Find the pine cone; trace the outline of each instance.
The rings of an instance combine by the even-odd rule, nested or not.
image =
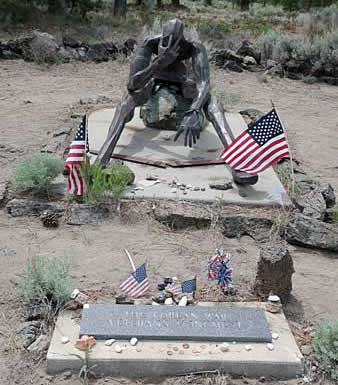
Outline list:
[[[59,223],[58,216],[55,212],[51,211],[46,211],[42,213],[40,217],[42,222],[45,227],[53,228],[58,227]]]

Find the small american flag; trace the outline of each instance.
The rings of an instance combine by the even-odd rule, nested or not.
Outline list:
[[[232,169],[249,173],[250,174],[256,174],[263,171],[275,163],[282,158],[290,155],[288,146],[283,126],[279,118],[276,110],[272,109],[269,113],[260,118],[257,122],[241,134],[229,145],[225,149],[220,156]]]
[[[78,128],[74,139],[71,145],[67,158],[65,162],[65,166],[68,171],[68,181],[67,192],[68,192],[74,195],[83,195],[85,188],[85,183],[83,178],[81,175],[79,167],[83,163],[85,159],[86,147],[86,115],[84,115],[80,124]]]
[[[170,292],[174,295],[178,295],[182,293],[182,289],[181,285],[175,282],[172,283],[166,286],[165,290]]]
[[[120,285],[120,289],[127,294],[132,297],[138,297],[144,294],[148,291],[149,287],[149,282],[147,276],[145,265],[146,264],[144,264],[139,267]]]
[[[194,293],[192,292],[196,291],[196,278],[189,280],[183,282],[181,286],[182,288],[182,293]]]

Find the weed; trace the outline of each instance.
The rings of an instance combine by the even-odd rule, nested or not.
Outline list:
[[[53,309],[56,314],[59,311],[68,299],[71,291],[69,285],[69,273],[71,266],[71,257],[57,257],[49,258],[39,255],[35,255],[28,259],[26,267],[26,278],[21,282],[19,282],[17,287],[19,292],[24,298],[27,303],[31,305],[40,305],[45,306],[47,311]]]
[[[313,346],[317,356],[320,365],[323,370],[328,373],[331,378],[338,380],[338,321],[327,321],[317,325],[315,329],[315,335],[313,341]]]
[[[82,165],[81,172],[84,178],[86,186],[86,190],[83,197],[85,202],[90,203],[97,203],[105,201],[107,197],[119,198],[124,192],[126,187],[131,181],[132,175],[128,167],[122,164],[113,163],[106,168],[105,169],[97,165],[91,165],[88,160]]]
[[[34,155],[31,159],[23,161],[17,166],[13,183],[16,190],[24,192],[31,192],[37,195],[47,195],[49,187],[52,181],[63,171],[64,167],[63,161],[59,158],[51,155],[38,153]]]

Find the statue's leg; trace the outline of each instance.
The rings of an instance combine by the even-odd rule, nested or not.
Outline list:
[[[133,117],[136,104],[135,100],[130,94],[126,94],[116,108],[113,119],[110,125],[107,137],[99,152],[94,164],[105,166],[109,163],[111,156],[118,141],[120,137],[126,123],[130,121]]]
[[[223,106],[221,102],[214,96],[210,96],[210,97],[204,108],[204,111],[207,118],[213,125],[222,143],[225,147],[234,140],[234,136],[229,125],[226,120]],[[253,175],[243,172],[232,169],[232,173],[234,181],[239,184],[254,185],[258,180],[258,175]]]

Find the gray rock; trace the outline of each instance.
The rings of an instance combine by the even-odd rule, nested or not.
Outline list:
[[[323,195],[319,189],[315,189],[304,195],[298,196],[294,201],[295,204],[300,211],[305,215],[315,219],[322,220],[324,219],[326,211],[326,204]]]
[[[83,43],[79,41],[68,35],[64,35],[62,41],[64,46],[66,47],[70,47],[76,49],[74,48],[79,48],[83,46]]]
[[[91,45],[88,50],[87,55],[88,60],[91,60],[96,62],[100,62],[107,61],[112,58],[113,59],[115,59],[115,55],[118,51],[118,49],[115,44],[111,41],[104,41],[106,42],[96,43]]]
[[[244,64],[249,65],[257,65],[257,64],[256,60],[253,57],[249,56],[245,56],[244,59]]]
[[[269,76],[275,77],[277,76],[283,78],[285,74],[285,72],[281,63],[270,68],[266,71],[265,72],[266,75],[271,75]]]
[[[101,220],[107,219],[111,213],[111,206],[103,204],[74,204],[71,208],[69,216],[67,220],[67,224],[76,225],[81,225],[89,223],[96,223]]]
[[[275,67],[277,64],[277,62],[273,60],[269,59],[268,59],[266,63],[267,70],[268,69]]]
[[[286,303],[290,296],[292,289],[292,274],[295,272],[292,258],[287,248],[282,244],[270,244],[260,251],[260,258],[257,265],[257,271],[254,286],[254,291],[259,297],[266,298],[272,293],[279,296],[283,304]]]
[[[249,109],[243,110],[238,113],[240,113],[247,124],[249,127],[262,117],[264,116],[264,113],[256,109],[250,108]]]
[[[306,216],[300,213],[295,213],[290,216],[287,224],[283,233],[283,235],[288,242],[292,244],[299,245],[307,247],[325,249],[333,251],[338,251],[338,228],[334,226]]]
[[[22,56],[24,60],[31,61],[50,63],[55,63],[60,59],[59,50],[59,46],[56,41],[55,37],[45,32],[34,31],[17,40],[17,44],[18,44],[22,51]]]
[[[35,341],[36,337],[36,335],[34,334],[25,334],[23,338],[23,347],[26,349]]]
[[[301,350],[302,354],[306,356],[310,355],[313,351],[313,350],[311,345],[303,345],[302,347],[301,345]]]
[[[232,182],[227,182],[229,183],[213,183],[209,184],[209,186],[211,189],[224,190],[232,189],[233,187]]]
[[[147,127],[159,129],[172,130],[176,131],[182,120],[186,111],[190,108],[190,102],[182,96],[180,90],[174,86],[164,87],[156,88],[152,94],[148,102],[140,109],[140,116]],[[201,125],[203,128],[205,123],[204,115],[200,113]]]
[[[236,62],[232,60],[227,60],[224,64],[223,68],[231,71],[240,73],[243,72],[243,68]]]
[[[50,210],[60,215],[62,215],[64,211],[64,207],[60,204],[55,202],[40,201],[19,199],[14,199],[9,201],[6,207],[8,214],[14,217],[23,216],[38,216],[42,214],[45,210]]]
[[[41,150],[42,153],[55,153],[60,147],[63,141],[62,142],[59,138],[58,140],[48,144],[44,146]]]
[[[47,349],[49,345],[49,340],[47,336],[45,335],[41,335],[26,349],[31,352],[36,352],[40,353],[46,350],[48,350]]]
[[[222,232],[225,237],[231,238],[240,237],[244,235],[249,235],[254,239],[263,241],[269,237],[270,231],[273,224],[272,219],[268,217],[251,215],[239,214],[235,214],[231,215],[226,215],[222,220]]]
[[[0,182],[0,207],[3,205],[7,198],[8,186],[7,182]]]
[[[333,187],[328,182],[322,181],[319,184],[319,189],[325,201],[327,209],[332,207],[335,206],[336,202],[336,198],[335,196]]]
[[[255,62],[259,64],[261,60],[261,53],[255,48],[254,44],[247,40],[244,40],[242,43],[241,47],[237,50],[236,54],[243,57],[247,57],[248,56],[254,58]]]
[[[72,373],[69,369],[68,371],[63,372],[63,377],[66,379],[70,378],[71,376],[72,378]]]

